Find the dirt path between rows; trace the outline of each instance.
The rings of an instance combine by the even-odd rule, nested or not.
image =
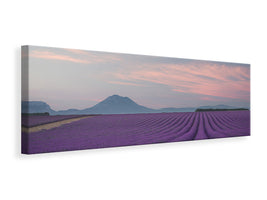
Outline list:
[[[86,117],[82,117],[76,118],[68,119],[60,121],[48,123],[46,124],[40,125],[33,127],[29,127],[31,128],[23,127],[23,125],[21,129],[22,131],[23,132],[29,133],[33,132],[37,132],[43,130],[47,130],[57,127],[62,126],[62,125],[70,123],[81,120],[82,119],[93,117],[94,116],[84,116]]]

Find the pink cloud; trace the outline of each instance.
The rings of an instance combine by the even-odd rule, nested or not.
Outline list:
[[[190,93],[213,96],[235,99],[249,100],[250,86],[249,78],[250,80],[249,68],[239,65],[235,64],[235,65],[220,63],[209,62],[205,61],[192,61],[191,63],[183,64],[173,64],[151,65],[144,65],[136,67],[131,71],[127,73],[119,73],[113,74],[118,78],[122,80],[133,81],[147,81],[155,83],[163,84],[168,86],[174,91],[179,92]]]
[[[65,50],[75,54],[83,55],[87,55],[88,51],[81,50],[75,49],[65,49]]]
[[[95,60],[100,62],[107,61],[119,61],[122,59],[119,57],[120,56],[113,53],[109,53],[99,52],[88,51],[75,49],[65,49],[65,50],[74,54],[82,56],[87,56],[84,58],[87,58]]]
[[[87,64],[102,63],[107,63],[119,61],[121,60],[118,56],[109,54],[100,54],[93,52],[85,51],[81,50],[69,49],[64,49],[69,53],[67,54],[61,54],[49,51],[39,51],[35,50],[30,52],[29,56],[35,58],[47,59],[52,60],[57,60],[70,62]]]
[[[47,51],[33,51],[30,53],[30,57],[46,59],[55,60],[59,60],[72,62],[77,63],[90,63],[87,60],[75,58],[65,55],[62,55]]]

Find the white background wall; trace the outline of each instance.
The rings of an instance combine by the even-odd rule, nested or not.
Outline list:
[[[39,1],[18,1],[10,0],[0,2],[0,22],[1,104],[0,177],[0,199],[25,199],[29,200],[72,199],[117,199],[200,199],[211,200],[249,199],[266,200],[267,161],[266,100],[267,35],[266,24],[267,15],[265,1],[250,0],[196,1],[189,0],[181,1],[144,1],[100,1],[57,1],[53,0]],[[46,154],[26,156],[20,154],[20,46],[25,44],[117,52],[199,59],[247,63],[251,63],[252,95],[252,137],[220,139],[213,140],[118,148]]]

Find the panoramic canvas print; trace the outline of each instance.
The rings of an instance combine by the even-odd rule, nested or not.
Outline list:
[[[22,90],[21,115],[22,153],[29,154],[125,146],[219,138],[242,136],[250,136],[250,64],[198,60],[102,52],[72,49],[31,46],[22,46],[21,52],[22,62]]]

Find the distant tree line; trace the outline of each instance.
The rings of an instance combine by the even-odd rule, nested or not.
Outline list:
[[[245,110],[250,110],[246,108],[241,108],[227,109],[203,109],[199,108],[195,110],[195,112],[199,112],[210,111],[230,111]]]
[[[51,115],[47,112],[43,112],[45,113],[22,113],[22,115],[29,116],[33,116],[31,115],[37,116],[35,115],[40,116],[47,116]]]

